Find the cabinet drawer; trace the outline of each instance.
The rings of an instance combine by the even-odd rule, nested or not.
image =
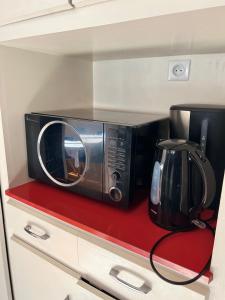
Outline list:
[[[81,275],[71,268],[65,266],[56,260],[47,255],[43,252],[28,244],[17,236],[13,235],[10,240],[10,246],[12,255],[11,259],[13,284],[14,286],[15,299],[20,300],[47,300],[51,299],[58,300],[111,300],[117,299],[112,296],[108,295],[94,286],[82,279]]]
[[[77,256],[77,237],[70,233],[56,226],[20,209],[10,205],[7,205],[7,229],[8,237],[15,235],[49,255],[56,258],[71,267],[76,267],[78,261]]]
[[[169,284],[158,278],[156,274],[151,271],[144,268],[111,252],[93,244],[83,239],[79,238],[78,241],[78,249],[79,265],[85,273],[87,280],[95,281],[96,284],[101,284],[103,288],[121,299],[142,300],[188,300],[207,300],[208,288],[202,285],[198,292],[197,290],[182,286],[176,286]]]
[[[19,238],[13,235],[9,241],[11,252],[11,264],[14,295],[16,300],[48,300],[52,299],[57,300],[73,300],[78,299],[77,297],[78,288],[77,284],[80,278],[79,273],[65,266],[34,247],[28,244]]]

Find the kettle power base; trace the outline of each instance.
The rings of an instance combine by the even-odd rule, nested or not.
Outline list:
[[[12,200],[21,202],[36,209],[83,230],[126,249],[148,259],[150,250],[158,239],[167,233],[168,231],[153,224],[148,215],[148,203],[147,199],[132,209],[127,211],[120,210],[103,203],[53,187],[34,181],[6,190],[6,195],[10,196]],[[212,252],[214,240],[207,230],[196,230],[185,233],[178,234],[162,244],[154,257],[154,261],[188,278],[195,277],[205,263]],[[213,275],[210,270],[198,280],[200,282],[208,284],[212,279]],[[204,218],[210,217],[212,211],[206,211]]]

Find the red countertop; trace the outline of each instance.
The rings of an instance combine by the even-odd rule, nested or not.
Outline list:
[[[152,223],[148,215],[147,200],[142,202],[134,208],[128,211],[120,210],[103,203],[53,187],[34,181],[7,190],[6,194],[14,199],[46,213],[72,225],[118,245],[145,257],[149,257],[149,252],[155,242],[163,235],[168,232]],[[196,275],[207,261],[213,249],[213,238],[207,230],[198,229],[190,232],[178,234],[165,241],[158,249],[154,258],[155,261],[188,277],[192,277]],[[205,283],[209,283],[212,279],[212,274],[209,270],[202,278]]]

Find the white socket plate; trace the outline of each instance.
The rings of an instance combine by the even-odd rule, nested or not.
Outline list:
[[[169,61],[168,78],[169,81],[188,81],[189,79],[190,70],[191,60],[176,60],[172,61]]]

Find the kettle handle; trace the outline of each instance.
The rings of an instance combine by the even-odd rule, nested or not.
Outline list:
[[[200,171],[201,176],[202,176],[204,188],[204,192],[201,203],[191,209],[190,213],[190,217],[192,220],[196,218],[197,218],[203,207],[206,208],[210,206],[210,205],[213,201],[216,190],[216,184],[215,175],[212,167],[209,161],[201,150],[199,150],[189,145],[187,150],[189,151],[191,157],[196,164]]]

